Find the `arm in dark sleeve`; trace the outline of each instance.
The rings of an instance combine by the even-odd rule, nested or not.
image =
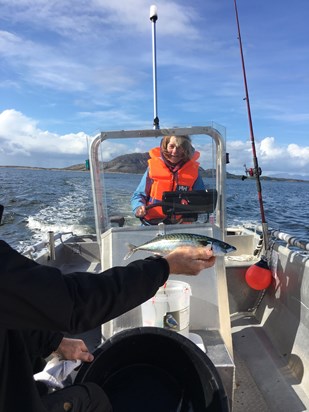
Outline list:
[[[169,267],[168,262],[162,257],[150,258],[135,261],[124,267],[115,267],[108,270],[99,275],[88,273],[78,277],[76,273],[66,277],[66,281],[73,300],[75,305],[72,311],[70,329],[81,331],[90,327],[94,327],[116,317],[125,312],[134,308],[154,296],[160,286],[166,282],[169,274]],[[94,293],[90,293],[87,289],[87,285],[91,285],[95,289]]]
[[[44,330],[22,330],[24,341],[28,349],[28,353],[29,353],[31,357],[41,357],[45,358],[57,349],[61,342],[64,336],[64,334],[60,332],[52,332]]]
[[[64,335],[59,332],[42,331],[34,330],[24,330],[20,333],[22,333],[24,344],[27,349],[27,353],[31,362],[33,370],[33,374],[41,371],[45,367],[46,363],[45,357],[46,358],[59,347]]]
[[[82,273],[73,273],[65,276],[56,268],[41,265],[21,255],[4,242],[0,240],[0,326],[12,329],[38,329],[62,331],[75,333],[91,329],[137,306],[153,296],[161,285],[167,280],[169,273],[168,262],[162,258],[139,260],[131,263],[127,266],[111,268],[100,274]]]

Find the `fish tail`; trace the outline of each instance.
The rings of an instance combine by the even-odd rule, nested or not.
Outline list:
[[[136,246],[132,244],[128,244],[129,251],[128,252],[124,257],[124,260],[126,260],[130,258],[132,256],[136,249]]]

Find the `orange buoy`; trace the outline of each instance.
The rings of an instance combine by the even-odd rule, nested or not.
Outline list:
[[[245,277],[247,284],[252,288],[256,290],[262,290],[267,288],[270,286],[272,279],[272,275],[271,271],[268,266],[267,262],[265,260],[261,260],[247,269]]]

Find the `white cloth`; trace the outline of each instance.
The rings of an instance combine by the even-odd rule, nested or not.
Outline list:
[[[65,387],[63,383],[70,374],[76,368],[81,364],[81,360],[65,360],[61,359],[57,356],[55,356],[45,366],[44,370],[34,375],[34,380],[44,382],[48,387],[56,389],[61,389]]]

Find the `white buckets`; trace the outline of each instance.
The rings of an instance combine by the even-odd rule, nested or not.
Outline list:
[[[144,326],[148,326],[159,327],[175,331],[187,337],[189,336],[190,299],[191,293],[191,288],[189,284],[181,281],[168,280],[157,292],[155,296],[139,306],[108,322],[102,326],[102,334],[104,340],[109,338],[119,332],[123,330]]]
[[[142,305],[142,312],[143,326],[154,326],[176,331],[184,335],[188,336],[189,332],[190,304],[191,288],[189,284],[181,281],[168,280],[158,291],[155,296]]]

